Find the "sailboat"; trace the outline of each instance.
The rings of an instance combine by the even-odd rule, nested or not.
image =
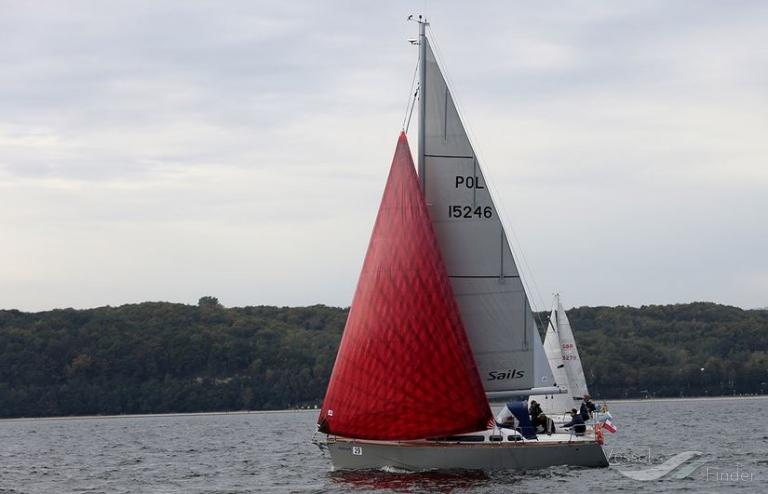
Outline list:
[[[567,393],[556,394],[545,396],[540,402],[542,409],[547,415],[556,420],[564,416],[574,408],[578,409],[583,396],[588,394],[587,386],[573,332],[566,314],[560,300],[559,294],[555,294],[544,342],[544,348],[555,378],[560,383],[566,387]]]
[[[560,300],[560,294],[555,293],[552,309],[547,326],[544,343],[544,349],[555,379],[560,384],[567,389],[566,393],[548,395],[539,400],[544,413],[556,422],[566,422],[571,419],[568,412],[575,408],[579,409],[583,397],[589,393],[582,365],[573,331],[564,308]],[[599,423],[612,418],[608,410],[602,410],[595,413],[594,420]]]
[[[555,465],[608,466],[600,441],[591,430],[581,436],[565,430],[539,436],[531,426],[526,399],[534,395],[551,395],[565,391],[554,380],[516,263],[494,201],[451,94],[426,35],[427,21],[419,16],[419,56],[417,176],[406,133],[401,131],[366,255],[318,421],[318,431],[326,435],[320,446],[329,451],[335,469],[530,469]],[[497,415],[491,411],[492,404],[503,403]]]

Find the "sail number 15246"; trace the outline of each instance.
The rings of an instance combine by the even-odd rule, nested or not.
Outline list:
[[[493,209],[489,206],[479,206],[475,207],[464,205],[449,205],[449,218],[493,218]]]

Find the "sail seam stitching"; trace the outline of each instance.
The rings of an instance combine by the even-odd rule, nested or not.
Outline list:
[[[493,279],[497,279],[501,277],[506,278],[520,278],[520,275],[504,275],[502,276],[496,275],[449,275],[449,277],[454,278],[472,278]]]
[[[424,154],[425,157],[446,158],[451,158],[468,159],[472,159],[475,157],[473,156],[452,155],[444,155],[428,154]]]

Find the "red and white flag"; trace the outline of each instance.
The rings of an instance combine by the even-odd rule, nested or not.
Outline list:
[[[612,433],[616,433],[617,429],[613,424],[610,419],[608,419],[603,422],[603,428]]]

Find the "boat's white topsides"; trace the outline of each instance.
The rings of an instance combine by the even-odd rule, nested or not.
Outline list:
[[[588,467],[608,467],[608,461],[600,444],[591,431],[582,436],[561,432],[550,435],[541,435],[536,439],[525,439],[515,430],[503,428],[439,438],[405,441],[377,441],[345,438],[328,435],[326,440],[318,443],[321,449],[329,451],[335,469],[379,469],[393,468],[415,471],[440,469],[489,470],[507,469],[522,470],[535,469],[558,465],[576,465]]]
[[[506,428],[497,428],[445,437],[403,441],[384,441],[353,439],[336,436],[328,436],[329,441],[348,441],[360,443],[390,444],[420,446],[449,445],[453,444],[468,445],[487,445],[503,443],[511,443],[522,446],[527,445],[563,443],[593,443],[597,440],[591,426],[584,435],[579,435],[567,430],[559,430],[552,434],[540,433],[533,439],[526,439],[517,430]]]

